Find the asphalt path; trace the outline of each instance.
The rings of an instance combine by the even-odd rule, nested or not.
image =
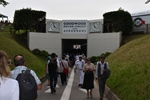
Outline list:
[[[58,77],[58,82],[56,88],[56,93],[52,94],[50,90],[50,88],[51,87],[47,86],[47,81],[43,83],[43,85],[41,86],[43,86],[42,90],[38,91],[38,96],[37,100],[101,100],[98,98],[100,98],[98,89],[97,80],[94,81],[93,97],[94,98],[87,98],[86,91],[86,90],[79,87],[78,86],[78,78],[76,74],[75,74],[73,70],[71,70],[69,74],[68,80],[68,84],[66,86],[62,86],[60,81],[60,77]],[[107,100],[107,98],[105,98],[105,95],[103,100]]]

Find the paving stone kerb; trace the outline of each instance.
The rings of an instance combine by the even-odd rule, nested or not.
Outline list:
[[[105,87],[105,94],[107,99],[110,100],[120,100],[110,89],[106,84]]]

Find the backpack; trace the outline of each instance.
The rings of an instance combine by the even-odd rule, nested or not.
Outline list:
[[[50,60],[50,62],[48,64],[48,72],[51,73],[52,72],[53,73],[57,71],[57,60],[56,59],[54,60]]]
[[[20,90],[20,95],[19,100],[36,100],[37,96],[37,85],[35,79],[30,72],[30,70],[28,69],[24,70],[21,71],[23,72],[19,74],[16,79],[18,81]]]
[[[105,71],[104,71],[102,76],[104,79],[108,79],[110,75],[110,71],[107,67],[107,64],[105,62],[104,67]],[[101,71],[100,62],[98,65],[98,73],[100,76],[100,69]]]

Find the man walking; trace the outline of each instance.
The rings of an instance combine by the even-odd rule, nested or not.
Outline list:
[[[74,68],[74,72],[76,73],[76,71],[79,78],[79,85],[78,86],[82,87],[84,78],[83,66],[84,66],[85,62],[82,58],[82,55],[79,55],[79,60],[76,60]]]
[[[54,52],[53,54],[52,52],[50,61],[48,65],[48,69],[50,80],[50,85],[51,93],[57,92],[56,91],[56,86],[57,82],[58,72],[57,73],[58,69],[58,63],[56,58],[56,54]]]
[[[26,65],[25,57],[24,59],[23,55],[16,55],[14,58],[14,64],[15,66],[14,70],[11,71],[11,78],[15,79],[19,79],[18,82],[19,82],[20,92],[20,100],[25,100],[25,98],[29,100],[36,100],[37,96],[37,90],[41,90],[42,89],[42,85],[40,80],[37,76],[35,72],[33,70],[29,70],[25,65]],[[30,76],[29,75],[27,76],[27,74],[25,74],[25,76],[21,77],[23,76],[19,77],[19,76],[24,73],[27,73],[25,72],[28,71],[31,75],[32,76],[32,80],[35,79],[35,81],[33,82],[34,81],[29,80],[31,81],[28,80]],[[32,86],[33,85],[33,83],[35,83],[35,84],[36,85]],[[28,87],[30,84],[32,87]],[[24,94],[24,91],[28,93]],[[25,88],[23,87],[28,86]],[[25,77],[27,77],[26,80]],[[23,82],[21,81],[24,80]],[[23,85],[25,86],[22,86]]]
[[[105,62],[105,56],[103,55],[100,56],[100,60],[101,61],[97,62],[96,75],[96,79],[98,79],[99,86],[100,100],[103,100],[105,89],[106,79],[104,75],[105,70],[106,72],[106,68],[109,69],[109,67],[108,62]]]

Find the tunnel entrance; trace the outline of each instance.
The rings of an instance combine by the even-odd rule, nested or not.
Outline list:
[[[73,54],[78,54],[76,53],[82,54],[83,53],[86,57],[87,55],[87,39],[62,39],[62,54],[66,53]]]

